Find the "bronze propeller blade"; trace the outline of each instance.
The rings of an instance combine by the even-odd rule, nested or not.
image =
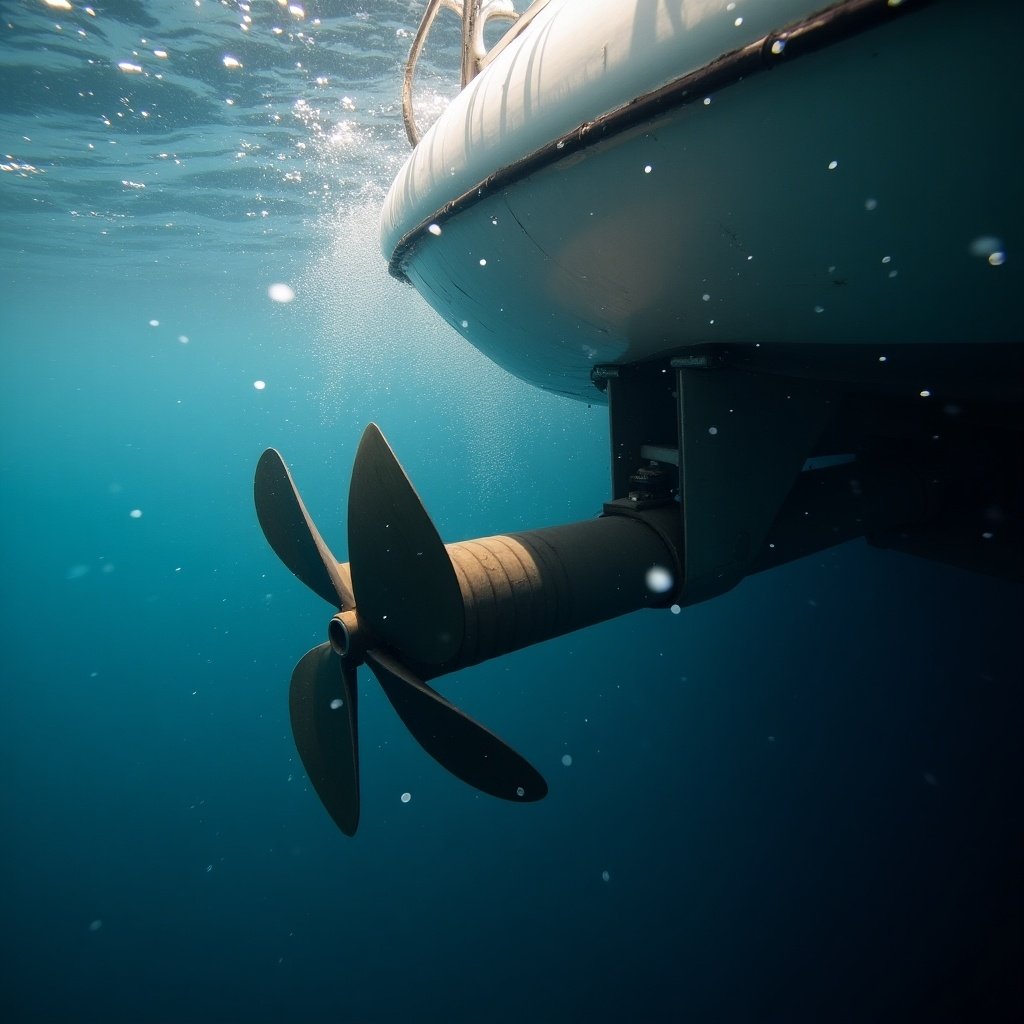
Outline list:
[[[266,539],[283,563],[304,583],[327,602],[344,610],[354,607],[352,589],[344,573],[320,535],[307,511],[283,459],[275,449],[267,449],[260,458],[254,479],[254,496],[257,515]]]
[[[307,774],[322,803],[342,832],[351,837],[355,834],[360,816],[357,719],[357,699],[354,667],[346,666],[326,642],[309,651],[296,665],[292,677],[289,696],[290,717],[296,745]]]
[[[547,783],[535,768],[502,740],[412,674],[400,664],[378,649],[366,652],[366,661],[376,676],[389,700],[412,735],[428,754],[450,772],[468,784],[490,795],[514,801],[530,802],[542,799],[547,793]]]

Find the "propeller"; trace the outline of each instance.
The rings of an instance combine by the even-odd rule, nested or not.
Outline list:
[[[465,627],[464,600],[453,564],[415,489],[376,424],[369,424],[360,441],[352,473],[348,507],[349,564],[338,563],[318,531],[279,452],[270,448],[262,454],[255,473],[254,494],[258,521],[271,548],[298,579],[338,610],[328,625],[328,641],[307,652],[293,669],[289,699],[291,723],[296,745],[310,781],[332,819],[346,835],[355,835],[360,812],[356,667],[367,663],[407,729],[428,754],[461,780],[490,795],[518,802],[538,801],[548,793],[540,773],[507,744],[426,684],[425,680],[458,668]]]

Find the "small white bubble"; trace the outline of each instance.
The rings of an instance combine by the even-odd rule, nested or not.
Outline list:
[[[653,171],[652,165],[648,164],[646,165],[645,165],[643,170],[645,174],[649,174]]]
[[[982,539],[990,540],[994,538],[994,533],[990,531],[986,531],[982,533]]]
[[[331,710],[337,710],[341,709],[344,705],[344,701],[340,698],[335,698],[330,701],[330,706]],[[267,595],[269,599],[270,595]]]
[[[674,604],[670,606],[670,610],[672,614],[677,615],[681,613],[681,608],[678,604]]]
[[[876,209],[878,204],[877,200],[873,198],[869,198],[865,200],[864,205],[865,210],[872,211]]]
[[[884,264],[888,264],[892,261],[892,257],[887,255],[882,258],[881,262]]]
[[[607,869],[601,872],[601,878],[606,883],[610,881],[610,873]]]
[[[468,329],[469,325],[467,320],[462,320],[461,323],[461,327],[464,329]]]
[[[88,927],[89,931],[94,933],[99,931],[103,927],[103,923],[102,919],[95,919],[91,921]]]
[[[717,436],[718,432],[718,428],[716,426],[712,426],[707,429],[710,436]]]
[[[705,97],[703,100],[703,105],[708,106],[712,103],[711,97]]]
[[[655,565],[648,569],[645,578],[646,584],[649,590],[654,593],[666,593],[672,589],[674,585],[674,579],[672,573],[666,568],[659,565]]]
[[[266,382],[262,380],[257,380],[252,383],[255,390],[261,391],[266,388]]]
[[[919,396],[923,398],[927,398],[931,396],[931,392],[927,389],[924,389],[919,392]]]
[[[786,44],[785,40],[777,39],[772,43],[771,52],[774,55],[779,55],[783,53]]]
[[[734,21],[734,27],[740,27],[743,23],[743,17],[737,17]]]
[[[566,754],[562,756],[561,761],[562,765],[567,767],[571,766],[573,760],[570,754]]]
[[[710,300],[710,294],[708,293],[703,293],[702,296],[702,301],[706,302]]]
[[[486,258],[482,258],[479,260],[479,264],[482,268],[483,267],[487,265],[487,262]]]
[[[522,786],[518,786],[516,790],[516,795],[519,797],[523,797],[525,794],[525,790]]]
[[[178,340],[181,344],[185,345],[189,344],[190,338],[186,335],[183,334],[178,336]]]
[[[828,164],[828,169],[833,170],[837,169],[838,165],[838,160],[831,160]]]
[[[130,511],[129,516],[134,519],[138,519],[142,517],[142,511],[137,508]]]
[[[428,226],[427,230],[431,235],[436,236],[440,236],[442,232],[441,228],[437,223],[433,223]]]
[[[271,283],[267,290],[267,293],[270,299],[279,303],[288,303],[294,300],[295,296],[295,292],[293,288],[286,283],[281,282]]]
[[[151,327],[157,327],[160,325],[160,321],[156,319],[152,319],[148,322]]]
[[[213,869],[213,865],[209,863],[206,867],[206,873],[212,873]]]
[[[225,55],[222,60],[223,66],[230,69],[240,68],[243,66],[237,58],[229,55]]]
[[[411,792],[402,792],[400,799],[403,804],[411,802]]]
[[[887,362],[887,356],[883,355],[882,355],[878,357],[878,361],[881,363]]]
[[[990,265],[995,266],[1000,266],[1004,264],[1006,259],[1005,253],[1000,251],[998,252],[994,252],[989,255],[987,260]]]
[[[820,305],[816,305],[814,308],[814,312],[817,314],[820,314],[824,312],[824,308]]]

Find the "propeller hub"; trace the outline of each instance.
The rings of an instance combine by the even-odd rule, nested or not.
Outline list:
[[[354,610],[345,610],[337,613],[330,621],[328,625],[328,640],[333,651],[340,657],[362,662],[365,649],[362,633],[357,615]]]

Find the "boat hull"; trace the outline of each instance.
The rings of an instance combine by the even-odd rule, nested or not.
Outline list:
[[[1020,18],[1013,4],[961,4],[948,0],[853,34],[775,67],[652,114],[519,175],[500,173],[448,209],[412,211],[408,231],[389,254],[394,272],[412,282],[432,307],[488,357],[536,386],[590,401],[597,397],[590,375],[594,366],[649,360],[708,345],[866,346],[876,360],[898,347],[1020,342],[1022,271],[1007,248],[1023,233],[1018,178],[1024,110],[1013,57]],[[459,131],[442,117],[433,132]]]

